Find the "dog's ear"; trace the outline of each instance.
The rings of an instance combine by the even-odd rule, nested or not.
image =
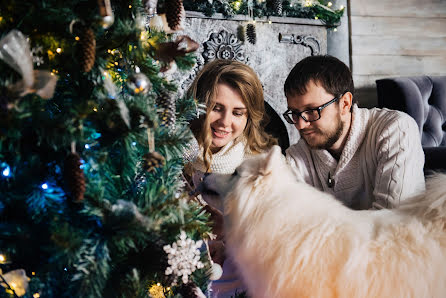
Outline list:
[[[264,164],[261,166],[260,170],[260,174],[262,175],[266,175],[270,174],[273,168],[274,164],[278,165],[277,164],[283,161],[281,161],[282,155],[280,146],[274,145],[267,154]]]

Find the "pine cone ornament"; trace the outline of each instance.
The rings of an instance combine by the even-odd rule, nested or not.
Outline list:
[[[169,28],[175,31],[175,30],[180,29],[179,28],[181,24],[184,12],[183,4],[183,0],[166,0],[165,5],[165,12],[166,18]]]
[[[176,113],[175,115],[176,109],[176,99],[171,93],[167,92],[162,92],[160,96],[157,100],[158,107],[162,109],[160,116],[161,122],[161,124],[167,127],[172,131],[175,129],[176,119]]]
[[[91,28],[85,27],[80,35],[80,54],[79,54],[81,69],[85,72],[89,72],[92,68],[94,64],[95,60],[95,51],[96,45],[95,34]]]
[[[84,173],[81,167],[82,164],[80,156],[76,153],[70,153],[65,160],[64,169],[64,178],[68,192],[73,202],[78,203],[83,201],[86,187]]]
[[[244,26],[240,25],[237,28],[237,38],[242,42],[246,41],[245,40],[245,30]]]
[[[251,44],[255,44],[256,42],[256,34],[255,25],[251,23],[247,25],[246,29],[246,33],[247,39]]]
[[[273,6],[274,10],[277,15],[282,15],[282,0],[273,0]]]
[[[164,166],[165,164],[165,158],[159,153],[155,151],[154,152],[150,152],[143,155],[143,167],[147,172],[151,172],[155,170],[155,168],[159,168]]]

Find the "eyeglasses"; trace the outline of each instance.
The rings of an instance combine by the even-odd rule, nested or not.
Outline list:
[[[318,107],[300,112],[288,109],[287,111],[283,113],[283,116],[287,122],[291,124],[296,124],[298,121],[300,116],[304,121],[309,122],[313,122],[319,120],[321,117],[321,111],[326,107],[340,99],[342,96],[339,97],[336,97],[331,100],[328,102]]]

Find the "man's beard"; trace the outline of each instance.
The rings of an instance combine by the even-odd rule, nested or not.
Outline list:
[[[323,137],[325,141],[314,144],[309,143],[305,138],[305,136],[302,136],[306,142],[309,147],[313,149],[322,149],[329,150],[338,140],[341,136],[343,131],[344,125],[339,116],[339,114],[336,122],[336,126],[334,130],[327,132],[323,132],[318,129],[314,129],[315,135],[316,134]]]

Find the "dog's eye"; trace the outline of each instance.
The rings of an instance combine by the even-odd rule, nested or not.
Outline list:
[[[238,174],[237,170],[236,169],[232,175],[233,176],[237,176]]]

